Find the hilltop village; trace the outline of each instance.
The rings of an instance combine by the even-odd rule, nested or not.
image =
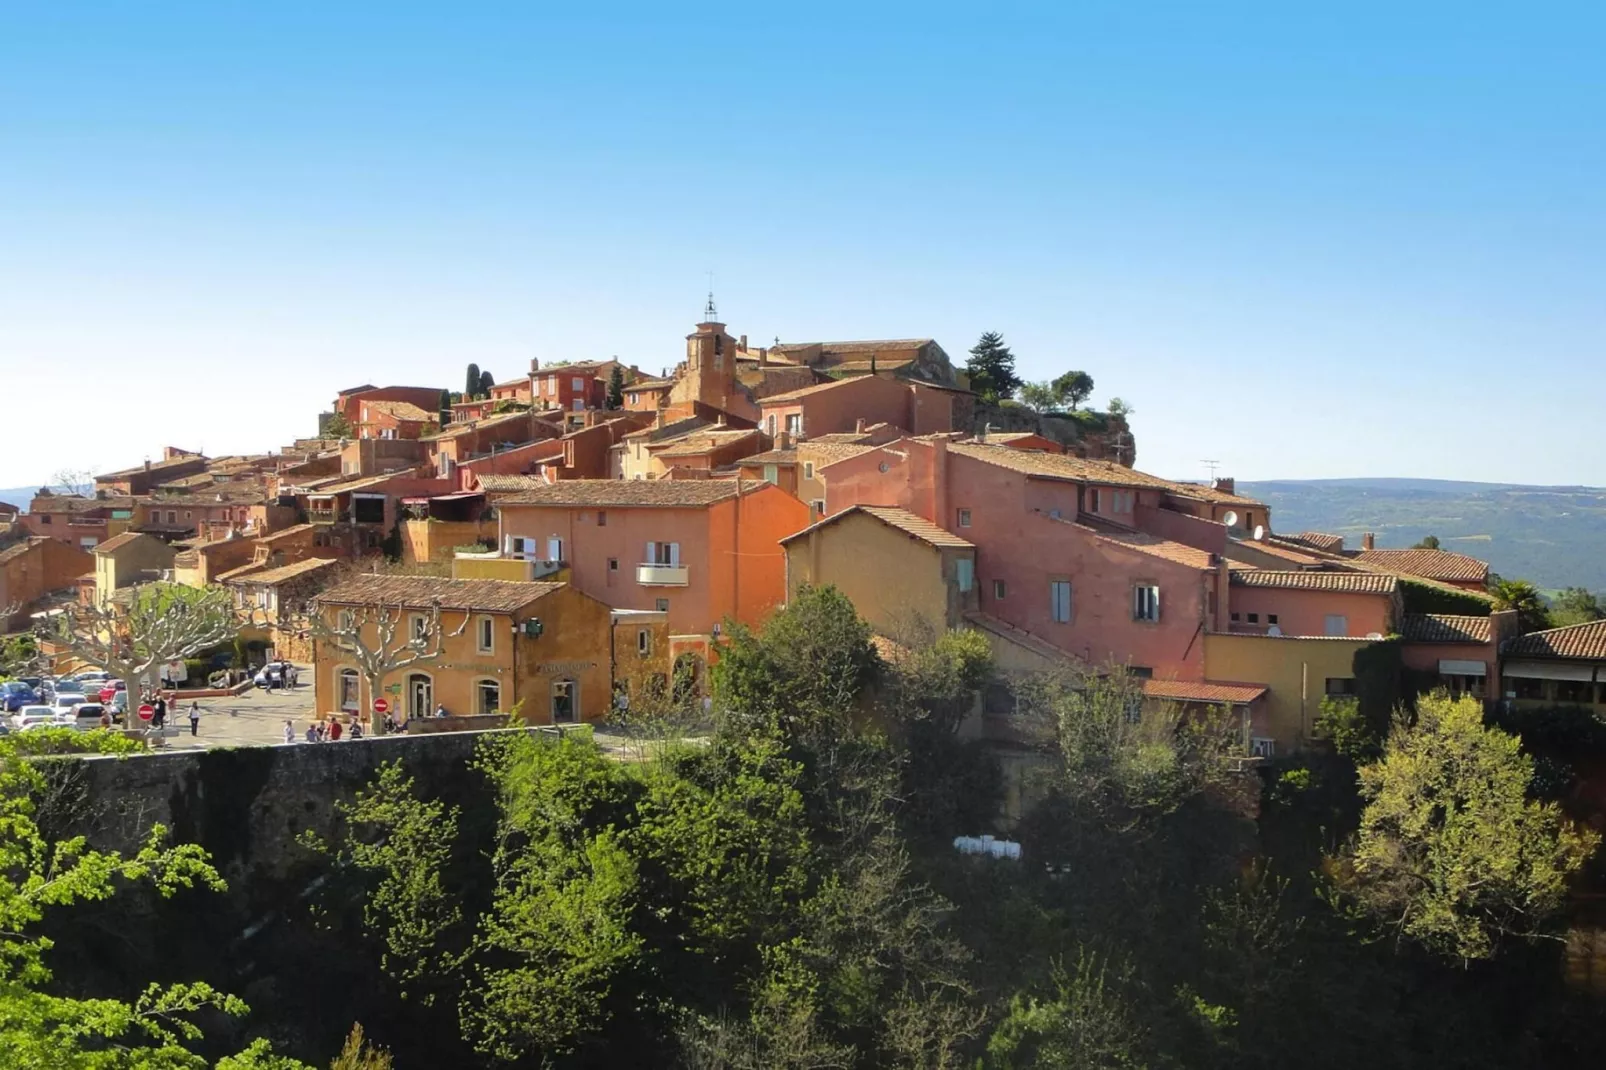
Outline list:
[[[677,366],[656,377],[614,361],[531,364],[528,373],[499,383],[471,368],[465,388],[361,384],[339,392],[314,436],[261,455],[210,457],[178,448],[130,469],[98,475],[77,493],[42,487],[24,513],[0,516],[10,544],[0,555],[0,604],[11,632],[66,605],[114,606],[151,581],[227,590],[235,607],[244,668],[295,662],[312,665],[312,717],[402,723],[444,714],[453,728],[512,713],[532,725],[603,721],[649,692],[702,692],[730,622],[757,627],[804,584],[839,588],[889,649],[958,628],[984,635],[1000,673],[971,717],[969,731],[1007,740],[1015,701],[1009,679],[1066,666],[1105,667],[1140,679],[1147,700],[1232,711],[1245,756],[1277,757],[1307,745],[1323,698],[1356,695],[1367,649],[1387,643],[1395,675],[1488,702],[1599,704],[1595,671],[1606,662],[1606,637],[1598,624],[1521,634],[1516,611],[1496,611],[1484,562],[1442,549],[1385,550],[1317,532],[1280,532],[1268,505],[1236,493],[1233,478],[1181,483],[1139,471],[1131,429],[1117,413],[1081,434],[1058,434],[981,401],[937,341],[918,339],[752,345],[716,319],[711,299]],[[385,665],[359,665],[363,626],[390,614],[430,651]]]

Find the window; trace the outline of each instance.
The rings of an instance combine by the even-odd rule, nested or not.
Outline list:
[[[1136,665],[1129,665],[1126,670],[1127,675],[1134,678],[1147,680],[1153,678],[1153,667]]]
[[[1541,700],[1545,698],[1544,689],[1544,681],[1538,679],[1522,678],[1509,678],[1508,686],[1512,693],[1512,697],[1529,700]]]
[[[962,508],[957,511],[957,525],[962,528],[967,528],[971,526],[971,510],[967,508]]]
[[[670,600],[667,598],[658,598],[656,601],[656,610],[660,612],[667,612],[670,607]]]
[[[678,566],[680,561],[679,548],[678,542],[648,542],[646,551],[647,563],[652,564],[670,566]]]
[[[190,521],[193,517],[193,511],[189,510],[186,510],[184,515],[186,521]]]
[[[557,389],[556,384],[556,375],[550,375],[545,378],[544,392],[549,393],[555,393]]]
[[[349,631],[353,629],[354,623],[354,616],[350,610],[340,610],[337,616],[337,629],[341,631]]]
[[[494,619],[489,616],[483,616],[478,619],[476,632],[477,652],[484,654],[494,653]]]
[[[48,514],[39,515],[39,523],[48,525],[52,523],[52,516]]]
[[[498,713],[500,703],[500,685],[498,681],[490,679],[481,679],[475,683],[475,713],[482,715]]]
[[[410,616],[409,629],[410,638],[415,642],[427,641],[430,631],[430,625],[429,618],[421,614],[414,614]]]
[[[347,712],[356,712],[360,711],[359,682],[359,675],[356,669],[347,668],[339,670],[337,675],[339,702],[340,710]]]
[[[803,462],[803,475],[805,479],[810,479],[814,478],[814,466],[813,462]]]
[[[1114,491],[1113,496],[1113,511],[1119,513],[1131,513],[1134,508],[1134,492],[1128,491]]]
[[[1051,615],[1054,622],[1065,623],[1070,622],[1072,609],[1072,596],[1071,583],[1067,581],[1051,581],[1050,585],[1051,605]]]
[[[826,512],[826,502],[822,499],[814,499],[811,504],[815,516],[823,518]]]
[[[1266,619],[1269,625],[1277,625],[1279,622],[1279,618],[1277,614],[1268,614]]]
[[[786,431],[795,437],[801,435],[802,429],[802,415],[798,413],[786,415]]]
[[[643,628],[638,630],[637,643],[638,655],[642,657],[650,657],[652,650],[652,633],[650,629]]]
[[[573,412],[580,412],[584,410],[585,406],[585,399],[577,397],[573,399],[572,408]]]
[[[553,536],[548,538],[547,547],[548,552],[546,559],[552,561],[563,561],[563,544],[561,538]]]
[[[969,592],[974,586],[974,560],[965,556],[956,560],[956,579],[958,590],[962,592]]]
[[[628,403],[633,406],[639,404],[640,396],[638,392],[631,392],[628,396]]]
[[[1139,621],[1157,622],[1160,614],[1160,594],[1157,586],[1149,585],[1139,585],[1134,588],[1133,619]]]
[[[177,515],[176,510],[169,510],[166,515],[168,524],[173,525],[177,523]]]
[[[993,597],[997,600],[1003,600],[1006,596],[1006,582],[1000,579],[995,579],[993,583]]]
[[[1259,623],[1259,613],[1247,613],[1247,622],[1253,624]]]
[[[1251,756],[1269,759],[1275,758],[1276,748],[1275,740],[1267,737],[1253,737],[1251,741]]]
[[[608,570],[611,572],[618,572],[618,558],[608,558]]]
[[[1240,619],[1240,613],[1234,612],[1230,614],[1230,620],[1233,622],[1238,622]]]
[[[1565,680],[1554,682],[1554,697],[1555,701],[1566,703],[1593,703],[1593,684],[1585,681],[1571,681]]]
[[[1354,678],[1325,678],[1325,694],[1332,696],[1352,696],[1356,694],[1356,684]]]
[[[597,526],[607,526],[607,513],[603,510],[598,510],[596,520]]]
[[[1340,637],[1349,635],[1347,616],[1339,614],[1327,614],[1324,620],[1324,635],[1331,637]]]
[[[765,417],[766,432],[769,437],[774,438],[776,431],[776,417],[773,413]]]
[[[772,484],[778,483],[778,465],[774,464],[765,464],[763,467],[763,481]]]
[[[585,382],[583,378],[579,377],[573,377],[571,383],[571,390],[578,392],[583,392],[585,388]]]
[[[1100,488],[1095,487],[1089,489],[1087,498],[1088,504],[1088,511],[1092,513],[1096,513],[1100,511]]]

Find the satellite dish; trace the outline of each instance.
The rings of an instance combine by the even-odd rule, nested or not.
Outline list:
[[[1264,541],[1266,537],[1266,528],[1262,525],[1257,525],[1252,532],[1252,537],[1254,541]]]
[[[1224,524],[1230,528],[1238,527],[1239,517],[1236,511],[1230,510],[1224,514],[1222,519]]]
[[[1278,624],[1272,624],[1268,626],[1266,635],[1276,637],[1282,636],[1283,632]]]

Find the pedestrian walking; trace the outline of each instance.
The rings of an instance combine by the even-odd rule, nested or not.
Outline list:
[[[296,736],[292,721],[287,718],[284,723],[283,734],[285,744],[292,744],[296,741]]]
[[[356,740],[363,738],[363,730],[360,722],[354,717],[352,720],[349,731],[349,739]]]
[[[154,702],[154,711],[152,720],[153,726],[159,729],[164,727],[167,710],[167,702],[159,693]]]
[[[192,738],[198,735],[198,726],[201,714],[198,701],[192,701],[188,716],[192,734]]]
[[[339,741],[342,733],[342,726],[338,720],[331,720],[329,727],[329,736],[331,741]]]

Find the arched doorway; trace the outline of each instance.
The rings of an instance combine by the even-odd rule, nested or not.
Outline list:
[[[407,677],[407,709],[409,718],[428,718],[434,713],[432,686],[432,680],[427,674],[415,673]]]

